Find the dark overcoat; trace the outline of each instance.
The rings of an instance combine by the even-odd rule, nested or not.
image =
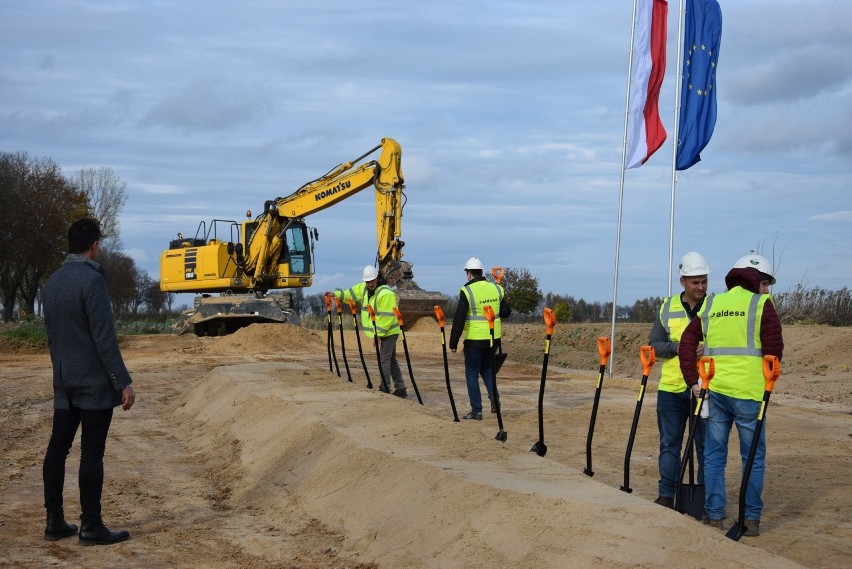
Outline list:
[[[77,408],[89,410],[100,410],[112,408],[121,404],[121,390],[133,382],[124,363],[117,340],[106,282],[100,265],[84,256],[69,253],[63,264],[48,280],[45,286],[43,303],[48,340],[53,369],[54,409],[67,409],[72,405]]]

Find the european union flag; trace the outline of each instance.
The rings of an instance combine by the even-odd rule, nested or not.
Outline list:
[[[717,0],[687,0],[686,7],[683,58],[683,69],[678,130],[679,140],[676,158],[676,170],[685,170],[700,161],[700,153],[707,145],[713,133],[717,116],[716,101],[716,71],[720,45],[722,19],[720,6]]]

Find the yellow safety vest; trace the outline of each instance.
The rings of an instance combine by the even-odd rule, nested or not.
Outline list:
[[[490,331],[488,322],[483,311],[486,305],[490,305],[495,313],[494,334],[495,339],[501,338],[501,319],[499,315],[501,302],[505,294],[502,286],[483,280],[463,286],[461,290],[468,300],[468,310],[464,328],[466,340],[490,340]]]
[[[762,315],[765,304],[770,298],[768,294],[756,294],[738,286],[724,293],[716,295],[706,301],[701,319],[704,338],[704,355],[713,357],[715,364],[715,374],[710,383],[710,391],[720,393],[738,399],[762,400],[764,389],[764,380],[762,372],[762,360],[763,354],[760,333]]]
[[[687,311],[682,302],[679,294],[666,299],[660,307],[659,315],[661,323],[668,335],[671,342],[680,342],[682,334],[690,322]],[[674,393],[682,393],[688,388],[681,372],[679,358],[676,356],[666,359],[661,368],[661,375],[658,390]],[[706,306],[706,300],[698,312],[697,317],[702,314]]]
[[[399,324],[393,310],[397,305],[395,294],[387,285],[380,285],[369,299],[369,302],[365,302],[368,290],[365,282],[359,282],[346,290],[336,289],[334,292],[335,296],[340,297],[342,302],[347,303],[347,298],[352,298],[360,309],[362,327],[367,337],[373,338],[374,334],[372,321],[367,308],[368,304],[373,307],[376,317],[376,330],[380,338],[400,334]]]

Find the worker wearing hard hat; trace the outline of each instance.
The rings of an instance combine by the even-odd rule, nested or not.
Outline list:
[[[692,413],[694,397],[698,395],[698,384],[688,387],[681,372],[678,351],[682,333],[689,323],[701,314],[707,290],[709,267],[704,257],[697,252],[688,252],[682,258],[679,265],[680,283],[683,288],[682,292],[663,301],[651,332],[649,343],[653,348],[656,358],[663,361],[657,396],[657,420],[660,439],[658,496],[655,503],[672,509],[680,485],[681,453],[684,432],[689,418]],[[704,421],[698,417],[694,432],[695,447],[698,460],[697,484],[703,484]],[[695,354],[700,357],[702,348],[699,344]]]
[[[499,347],[501,336],[501,320],[511,315],[511,310],[505,298],[505,292],[502,286],[487,281],[483,275],[484,266],[478,257],[472,257],[465,263],[464,270],[468,280],[460,291],[459,299],[453,322],[449,345],[451,351],[456,352],[463,330],[465,334],[464,346],[465,370],[466,381],[471,410],[462,418],[470,420],[482,420],[482,402],[479,377],[484,381],[491,404],[491,412],[496,412],[499,402],[494,400],[493,382],[492,355]],[[494,343],[492,347],[490,327],[483,313],[485,305],[490,305],[494,311],[496,318],[494,325]]]
[[[701,318],[693,320],[682,334],[679,350],[680,366],[687,384],[697,384],[696,347],[703,340],[705,356],[714,357],[715,374],[709,386],[711,403],[705,438],[705,523],[722,530],[726,511],[725,471],[728,451],[728,440],[732,426],[736,424],[743,465],[747,461],[763,399],[764,383],[762,368],[764,355],[776,356],[780,361],[783,350],[783,340],[781,323],[769,294],[769,287],[776,282],[771,263],[762,255],[750,254],[739,259],[726,276],[727,291],[708,299]],[[761,431],[745,496],[745,536],[758,536],[763,504],[761,497],[765,471],[765,429]]]
[[[360,307],[362,327],[367,337],[372,339],[374,335],[373,324],[367,306],[372,306],[375,314],[376,326],[376,334],[379,339],[379,348],[381,364],[382,380],[379,389],[386,393],[390,393],[390,381],[394,385],[393,394],[406,399],[407,390],[396,355],[396,342],[401,331],[393,308],[397,308],[396,295],[391,288],[380,282],[378,270],[373,265],[367,265],[362,272],[362,281],[345,290],[337,289],[332,293],[346,303],[350,297]]]

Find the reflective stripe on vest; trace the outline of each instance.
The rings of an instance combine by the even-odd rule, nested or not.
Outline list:
[[[466,285],[461,289],[468,301],[468,310],[465,325],[465,338],[469,340],[489,340],[491,336],[487,320],[483,312],[484,306],[491,305],[496,317],[494,325],[494,339],[501,338],[501,320],[499,316],[500,306],[504,296],[504,289],[499,285],[483,280]],[[497,299],[492,296],[496,290]]]
[[[690,321],[686,310],[681,301],[680,295],[676,295],[666,299],[661,306],[659,313],[661,322],[671,342],[680,342],[683,333]],[[682,393],[688,388],[681,372],[679,358],[675,356],[664,360],[662,366],[658,390],[674,393]],[[703,304],[698,314],[700,315],[706,304]]]
[[[709,300],[702,315],[702,329],[704,336],[704,355],[714,357],[716,373],[710,384],[710,390],[735,398],[761,401],[764,389],[764,381],[762,373],[762,345],[760,341],[760,323],[765,303],[769,299],[769,295],[756,294],[738,286]]]

